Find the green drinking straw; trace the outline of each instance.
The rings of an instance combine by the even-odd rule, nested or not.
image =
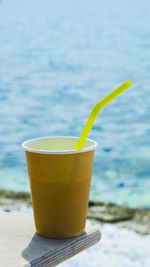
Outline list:
[[[101,109],[103,108],[113,100],[126,90],[132,85],[132,82],[129,80],[128,80],[112,92],[99,102],[95,105],[87,121],[85,126],[77,143],[75,147],[75,150],[79,150],[82,149],[88,136],[91,129]]]

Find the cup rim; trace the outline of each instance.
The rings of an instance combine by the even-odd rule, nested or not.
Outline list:
[[[98,145],[99,144],[95,141],[91,139],[88,138],[85,140],[93,142],[93,145],[87,148],[84,148],[80,150],[56,150],[58,151],[50,150],[42,150],[34,149],[26,147],[26,145],[28,142],[37,140],[51,138],[49,139],[56,138],[67,138],[65,139],[69,138],[74,139],[78,138],[79,140],[79,137],[71,136],[46,136],[48,137],[43,137],[30,139],[22,143],[22,146],[25,151],[36,153],[45,154],[74,154],[81,153],[93,150],[95,150]]]

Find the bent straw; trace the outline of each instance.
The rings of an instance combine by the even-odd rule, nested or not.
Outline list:
[[[75,150],[79,150],[82,149],[88,136],[91,129],[101,109],[103,108],[117,97],[126,90],[132,85],[132,82],[129,80],[128,80],[112,92],[99,102],[95,105],[87,121],[85,126],[77,143],[75,147]]]

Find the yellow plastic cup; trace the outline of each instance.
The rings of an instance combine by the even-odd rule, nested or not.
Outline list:
[[[81,235],[85,229],[86,220],[91,180],[94,155],[95,148],[97,147],[97,143],[93,140],[87,139],[83,149],[79,150],[73,150],[79,137],[47,137],[43,138],[32,139],[25,142],[22,145],[25,150],[31,193],[36,230],[39,235],[50,238],[69,238]]]

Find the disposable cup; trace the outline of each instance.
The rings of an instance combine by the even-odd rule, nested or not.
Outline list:
[[[74,150],[74,149],[79,137],[45,137],[43,138],[32,139],[23,143],[23,147],[25,150],[30,185],[33,208],[34,218],[36,230],[39,235],[50,238],[69,238],[81,235],[85,229],[86,219],[91,181],[94,153],[97,143],[91,139],[87,139],[82,150]]]

